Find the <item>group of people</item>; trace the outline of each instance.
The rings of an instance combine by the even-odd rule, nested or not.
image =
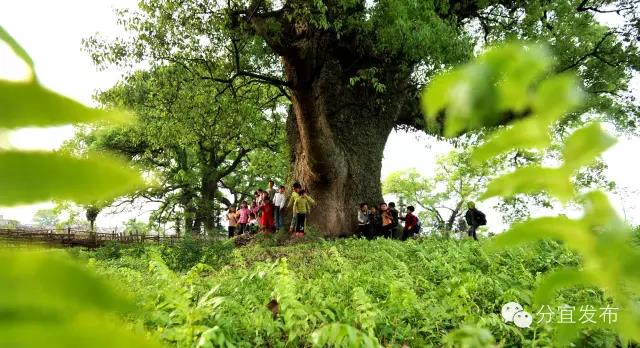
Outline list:
[[[386,203],[383,202],[376,206],[369,207],[368,203],[361,203],[358,212],[358,225],[357,236],[372,239],[377,237],[394,238],[398,237],[403,241],[419,233],[421,226],[419,219],[414,213],[416,209],[412,206],[408,206],[406,215],[402,217],[396,208],[394,202]],[[398,235],[397,231],[401,220],[405,222],[402,232]]]
[[[253,199],[249,204],[245,199],[241,202],[239,207],[230,207],[226,216],[228,223],[228,238],[247,233],[271,233],[284,227],[284,217],[287,209],[291,209],[293,216],[288,230],[296,237],[304,236],[307,218],[315,202],[302,187],[298,182],[293,184],[291,194],[287,198],[285,186],[280,185],[277,191],[274,187],[274,181],[269,180],[267,190],[259,189],[253,193]],[[357,236],[372,239],[377,237],[394,238],[405,240],[420,233],[421,223],[415,212],[414,206],[408,206],[403,217],[397,209],[394,202],[387,203],[383,202],[377,206],[373,205],[370,209],[368,203],[361,203],[357,215],[358,223]],[[474,202],[469,202],[465,218],[469,227],[468,235],[477,240],[476,232],[479,226],[486,224],[486,216],[476,208]],[[399,232],[400,221],[404,221],[403,232]]]
[[[241,202],[239,207],[230,207],[225,218],[228,222],[228,234],[229,238],[246,233],[271,233],[284,227],[284,216],[288,208],[292,209],[292,219],[288,230],[297,237],[304,236],[307,217],[311,210],[311,206],[315,205],[315,201],[306,192],[299,183],[294,183],[292,189],[291,195],[287,198],[285,186],[279,186],[278,190],[274,189],[274,180],[269,180],[267,190],[259,189],[253,193],[253,199],[249,204],[245,199]]]
[[[415,214],[415,210],[414,206],[408,206],[406,214],[403,218],[396,209],[394,201],[387,204],[383,202],[376,206],[369,207],[367,203],[361,203],[358,212],[358,226],[357,235],[368,239],[372,239],[377,237],[394,238],[405,240],[419,234],[421,229],[421,223],[419,219]],[[487,223],[485,214],[476,208],[474,202],[467,202],[468,209],[465,214],[465,219],[468,226],[468,236],[477,241],[477,229],[481,226]],[[401,233],[397,233],[400,221],[404,221],[405,223]]]

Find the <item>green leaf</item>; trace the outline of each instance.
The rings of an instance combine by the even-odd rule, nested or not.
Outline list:
[[[18,252],[3,250],[0,254],[0,281],[3,285],[0,289],[0,309],[6,313],[22,311],[51,311],[65,317],[66,313],[82,310],[97,310],[120,311],[130,308],[129,304],[120,297],[114,288],[61,253],[56,253],[44,251]],[[46,283],[46,290],[42,285]]]
[[[592,225],[612,227],[622,230],[627,230],[627,225],[619,217],[616,210],[611,204],[606,194],[600,191],[593,191],[586,194],[582,197],[583,201],[584,213],[583,221]]]
[[[572,197],[574,193],[574,189],[573,185],[569,179],[571,175],[563,168],[546,168],[538,166],[521,167],[512,173],[507,174],[495,179],[487,185],[487,189],[480,199],[484,200],[495,196],[510,197],[520,193],[529,194],[544,192],[556,197],[562,201],[566,201]]]
[[[554,292],[561,289],[578,285],[591,285],[592,280],[587,277],[586,273],[572,268],[567,268],[554,271],[551,273],[546,275],[541,281],[538,286],[534,296],[534,303],[537,305],[549,305],[553,299]]]
[[[547,124],[540,118],[536,117],[531,117],[526,119],[517,121],[511,126],[505,129],[497,131],[492,137],[474,150],[472,157],[474,163],[479,164],[500,154],[515,149],[521,149],[534,148],[543,149],[550,145],[551,139],[547,128]]]
[[[566,73],[548,78],[540,83],[533,99],[533,113],[545,119],[549,124],[555,121],[578,105],[579,105],[584,96],[578,86],[577,78],[572,73]]]
[[[552,62],[551,56],[548,50],[544,46],[538,45],[523,46],[521,43],[511,43],[496,49],[489,51],[481,60],[486,62],[491,65],[493,69],[500,71],[501,77],[500,81],[496,86],[500,95],[500,101],[498,109],[503,110],[510,110],[519,113],[525,111],[530,102],[531,86],[535,82],[551,68]]]
[[[458,79],[460,74],[455,71],[436,76],[429,84],[428,88],[424,90],[421,100],[421,103],[423,112],[428,118],[435,119],[440,111],[444,110],[449,103],[449,95],[452,84]]]
[[[449,138],[458,135],[463,131],[501,124],[506,113],[521,114],[527,111],[534,98],[532,91],[533,86],[550,68],[553,63],[545,46],[536,45],[524,46],[514,43],[488,49],[476,61],[436,77],[428,86],[423,94],[422,103],[423,111],[428,118],[434,119],[443,111],[445,116],[444,135]]]
[[[0,40],[5,42],[12,49],[14,53],[24,61],[28,66],[30,68],[31,74],[35,75],[34,63],[32,59],[29,55],[15,39],[0,25]]]
[[[589,164],[605,151],[616,143],[616,139],[605,132],[601,127],[599,123],[592,123],[589,125],[581,128],[576,131],[567,139],[563,150],[564,166],[571,171],[575,171],[581,167]]]
[[[26,348],[49,347],[85,347],[89,348],[114,347],[161,347],[157,343],[135,335],[120,324],[114,322],[113,314],[124,314],[134,308],[132,303],[123,298],[118,290],[82,266],[71,260],[65,253],[54,251],[14,251],[0,250],[0,314],[0,347],[22,347]]]
[[[108,121],[123,122],[132,118],[127,113],[120,111],[109,111],[91,108],[47,89],[34,82],[14,82],[0,80],[0,128],[16,128],[34,126],[53,126],[74,123],[94,122],[103,120]]]
[[[8,151],[0,153],[0,205],[6,206],[32,203],[54,199],[65,200],[70,200],[80,203],[87,203],[109,199],[128,192],[142,186],[142,181],[139,174],[133,170],[127,169],[125,165],[116,159],[106,156],[95,156],[91,158],[81,159],[57,153]]]
[[[25,322],[16,322],[2,323],[2,329],[0,333],[0,346],[5,347],[36,348],[46,347],[51,348],[65,348],[72,347],[95,348],[129,347],[146,348],[159,348],[163,346],[158,343],[147,339],[142,335],[136,335],[132,332],[114,323],[113,319],[109,319],[87,315],[70,322],[33,321]]]
[[[531,242],[547,238],[565,241],[569,247],[578,250],[591,249],[595,243],[594,237],[589,231],[587,225],[580,221],[572,220],[566,217],[542,217],[513,225],[508,231],[495,236],[487,246],[488,249],[494,251],[498,249],[510,247],[520,244]]]

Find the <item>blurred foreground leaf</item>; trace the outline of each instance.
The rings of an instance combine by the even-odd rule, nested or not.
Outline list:
[[[12,205],[32,203],[53,199],[70,200],[80,203],[90,203],[96,201],[105,200],[128,192],[142,185],[142,181],[138,173],[125,167],[123,163],[109,156],[95,156],[85,159],[81,159],[58,153],[9,151],[0,153],[0,205]]]
[[[507,128],[498,131],[474,150],[472,157],[474,163],[480,164],[496,156],[514,149],[527,149],[532,148],[543,149],[550,145],[551,141],[551,137],[540,117],[531,117],[517,122]]]
[[[485,193],[481,197],[482,200],[496,196],[500,196],[504,198],[511,197],[519,193],[531,194],[545,192],[565,201],[573,197],[574,191],[573,185],[568,179],[567,171],[563,168],[548,168],[537,166],[521,167],[513,172],[497,178],[490,182]]]
[[[15,82],[0,80],[0,127],[9,129],[34,126],[55,126],[73,123],[80,123],[100,121],[107,121],[124,122],[130,118],[129,114],[119,111],[107,111],[88,107],[78,102],[49,90],[35,82]]]
[[[32,75],[35,75],[34,64],[33,60],[29,55],[15,39],[0,25],[0,41],[4,41],[13,51],[16,55],[26,63],[29,67]]]
[[[0,307],[0,347],[24,348],[57,347],[83,347],[87,348],[116,347],[161,347],[157,343],[136,335],[122,326],[115,316],[133,307],[112,287],[85,268],[75,263],[63,254],[49,251],[23,251],[19,252],[0,250]]]
[[[583,166],[588,165],[604,152],[616,143],[616,139],[602,130],[601,125],[595,122],[576,131],[566,140],[563,152],[564,162],[564,166],[572,170],[576,170]]]

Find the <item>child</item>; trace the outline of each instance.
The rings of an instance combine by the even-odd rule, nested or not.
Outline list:
[[[304,236],[305,228],[306,218],[310,211],[311,206],[314,202],[311,198],[306,195],[306,191],[304,189],[299,191],[298,196],[295,201],[293,205],[293,212],[296,216],[296,220],[295,237],[300,237]]]
[[[380,206],[380,212],[382,223],[382,235],[386,238],[390,238],[392,237],[393,225],[393,217],[389,209],[388,208],[386,203],[382,202],[379,206]]]
[[[256,214],[251,212],[247,228],[247,231],[244,233],[249,233],[253,234],[257,233],[259,226],[258,227],[258,222],[256,218]]]
[[[262,206],[260,208],[261,214],[261,221],[260,226],[261,224],[262,233],[271,233],[274,225],[274,219],[273,210],[274,208],[270,201],[270,197],[266,196],[265,195]]]
[[[236,230],[238,217],[238,213],[236,211],[235,207],[230,207],[226,216],[226,220],[229,222],[228,227],[228,237],[231,238],[234,236]]]
[[[244,233],[248,231],[247,226],[248,221],[249,223],[250,211],[248,205],[246,201],[242,201],[240,205],[240,209],[238,211],[238,223],[239,227],[237,232],[240,234]]]
[[[292,189],[292,193],[288,200],[287,207],[287,208],[292,207],[293,207],[295,201],[299,196],[299,192],[302,188],[301,184],[297,182],[296,181],[293,185]],[[290,233],[294,233],[297,224],[296,221],[296,216],[295,211],[292,215],[292,220],[290,224],[290,228],[289,229]]]
[[[369,218],[370,224],[369,233],[367,237],[370,240],[380,235],[382,225],[381,216],[378,211],[376,205],[372,206],[369,214]]]
[[[402,235],[401,240],[405,240],[408,238],[412,237],[416,234],[417,230],[417,225],[418,221],[416,216],[412,214],[416,209],[412,206],[407,206],[407,213],[405,217],[400,219],[405,221],[405,226]]]
[[[399,213],[395,206],[395,202],[390,202],[388,205],[388,210],[391,215],[392,219],[391,236],[391,238],[395,238],[398,234],[398,228],[400,226],[399,221]],[[400,233],[400,237],[402,237],[402,231],[399,231]]]
[[[259,207],[258,203],[257,198],[252,201],[250,209],[250,212],[257,215],[259,211]]]
[[[264,198],[266,195],[265,191],[261,190],[263,189],[258,189],[257,194],[258,192],[256,203],[257,201],[257,205],[260,207],[264,201]]]

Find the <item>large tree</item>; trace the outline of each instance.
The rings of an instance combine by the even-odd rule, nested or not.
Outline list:
[[[474,50],[490,43],[519,38],[548,43],[557,57],[557,71],[575,70],[581,75],[590,98],[581,112],[574,115],[572,120],[581,120],[580,115],[606,110],[614,122],[623,127],[635,126],[635,117],[629,117],[629,104],[624,100],[630,76],[639,67],[637,35],[639,27],[638,4],[632,0],[607,1],[569,0],[550,1],[486,0],[455,1],[435,0],[284,0],[280,1],[260,0],[142,0],[138,11],[121,11],[121,21],[129,33],[128,37],[109,42],[95,38],[87,40],[87,46],[97,64],[134,65],[142,61],[152,65],[180,64],[198,79],[214,84],[226,84],[233,91],[253,83],[265,83],[276,87],[290,99],[288,126],[289,149],[291,153],[291,180],[300,181],[312,194],[320,206],[311,216],[311,222],[328,235],[350,234],[355,223],[355,207],[359,201],[377,201],[381,199],[380,176],[382,154],[389,133],[396,127],[412,127],[437,135],[442,131],[441,122],[427,124],[419,113],[418,91],[434,74],[473,56]],[[610,11],[622,19],[622,25],[610,28],[600,24],[595,16]]]

